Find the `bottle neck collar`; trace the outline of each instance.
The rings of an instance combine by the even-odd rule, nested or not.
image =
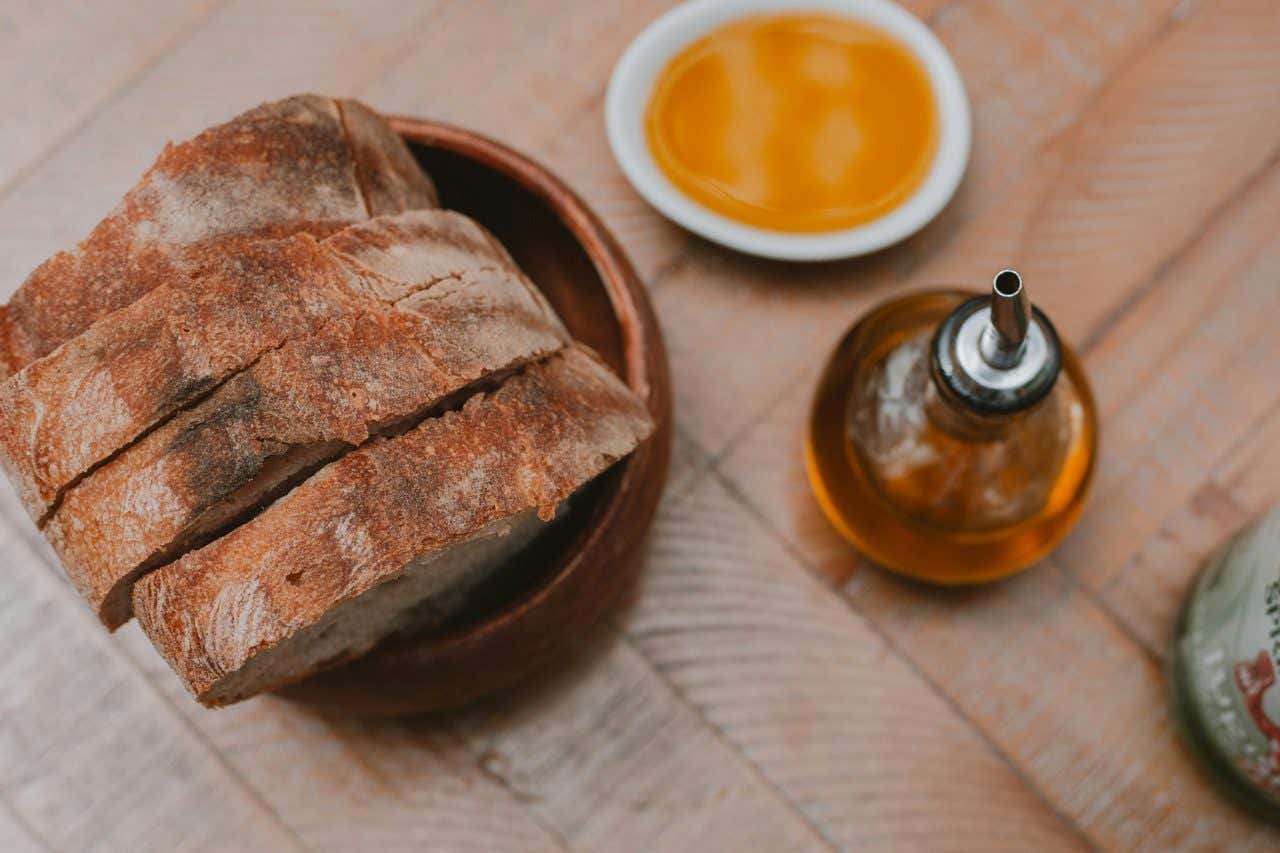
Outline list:
[[[992,364],[984,354],[983,336],[992,326],[990,297],[978,296],[964,302],[943,321],[935,334],[930,347],[930,371],[936,388],[945,401],[980,421],[1006,418],[1029,410],[1046,397],[1053,387],[1062,368],[1062,348],[1055,329],[1043,313],[1033,307],[1025,339],[1016,358],[1006,361],[1003,366]]]

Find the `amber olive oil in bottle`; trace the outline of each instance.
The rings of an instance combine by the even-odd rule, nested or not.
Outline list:
[[[1041,311],[1032,308],[1020,276],[1010,269],[996,275],[990,295],[975,296],[958,290],[917,293],[882,304],[863,317],[839,343],[820,380],[810,417],[805,453],[809,477],[820,505],[836,528],[861,552],[885,567],[920,580],[942,584],[964,584],[991,581],[1022,570],[1050,552],[1077,520],[1092,474],[1097,444],[1096,407],[1080,365]]]

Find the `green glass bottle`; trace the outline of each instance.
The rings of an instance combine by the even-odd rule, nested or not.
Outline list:
[[[1175,718],[1194,752],[1222,789],[1258,815],[1280,823],[1280,686],[1276,685],[1280,659],[1280,511],[1279,507],[1221,547],[1203,566],[1180,616],[1169,661],[1169,675]]]

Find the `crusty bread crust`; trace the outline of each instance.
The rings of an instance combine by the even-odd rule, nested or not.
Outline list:
[[[458,275],[502,274],[514,276],[552,325],[560,327],[549,307],[485,230],[462,214],[438,210],[419,210],[360,223],[320,243],[305,234],[281,240],[251,240],[227,257],[224,244],[207,247],[198,277],[159,287],[127,307],[110,314],[71,341],[0,385],[0,460],[33,519],[42,525],[69,487],[139,437],[269,351],[341,317],[363,310],[371,301],[412,306],[417,294],[433,286],[466,290]],[[473,349],[469,332],[487,308],[483,288],[475,288],[470,299],[455,298],[449,331],[439,331],[440,358],[483,360],[487,353]]]
[[[322,660],[307,660],[304,647],[291,670],[275,669],[247,682],[234,676],[259,655],[301,637],[330,611],[397,577],[416,560],[467,541],[494,524],[535,509],[548,519],[559,502],[635,447],[653,428],[647,411],[590,351],[575,345],[509,379],[498,391],[473,397],[461,410],[430,419],[400,437],[377,440],[329,465],[256,518],[209,545],[147,575],[134,587],[134,607],[143,629],[193,693],[203,704],[227,704],[299,679],[367,651],[370,642]]]
[[[102,320],[43,359],[33,363],[0,385],[0,459],[34,520],[42,521],[68,485],[170,414],[214,389],[220,382],[270,350],[352,310],[358,299],[345,284],[350,274],[310,236],[300,235],[285,240],[252,242],[230,257],[211,258],[200,278],[164,285]]]
[[[375,217],[411,210],[436,207],[438,203],[435,189],[400,137],[391,131],[383,118],[365,105],[353,100],[338,100],[337,104],[348,142],[354,156],[356,175],[368,216]]]
[[[129,619],[131,585],[145,570],[170,561],[243,517],[294,480],[380,432],[420,419],[459,393],[555,352],[568,341],[567,334],[539,297],[535,298],[517,267],[487,248],[482,228],[456,213],[417,211],[360,225],[358,233],[340,232],[341,244],[370,265],[358,267],[360,282],[386,302],[401,294],[398,308],[371,302],[359,312],[329,321],[319,331],[266,353],[253,367],[237,375],[197,405],[176,415],[70,489],[44,529],[72,581],[111,630]],[[366,254],[359,251],[361,237],[373,242]],[[350,255],[341,255],[344,264],[355,265]],[[378,261],[389,254],[395,263]]]
[[[84,331],[93,321],[130,304],[152,290],[194,271],[213,244],[230,240],[224,254],[239,240],[307,233],[319,238],[370,215],[436,205],[435,190],[403,143],[377,115],[363,105],[304,94],[257,107],[186,142],[168,146],[139,182],[77,248],[54,256],[31,274],[0,317],[0,378],[12,374]]]

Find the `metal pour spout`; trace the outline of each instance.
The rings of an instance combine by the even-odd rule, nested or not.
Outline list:
[[[1005,268],[994,277],[990,295],[977,295],[961,303],[940,323],[932,341],[931,371],[938,387],[954,402],[982,415],[1001,416],[1027,410],[1045,397],[1052,389],[1062,367],[1063,351],[1055,330],[1043,312],[1031,306],[1018,272]]]
[[[1006,370],[1016,366],[1021,360],[1026,348],[1026,341],[1031,319],[1031,306],[1020,276],[1015,270],[1005,269],[995,275],[992,285],[990,319],[979,340],[979,347],[983,360],[993,368]]]

